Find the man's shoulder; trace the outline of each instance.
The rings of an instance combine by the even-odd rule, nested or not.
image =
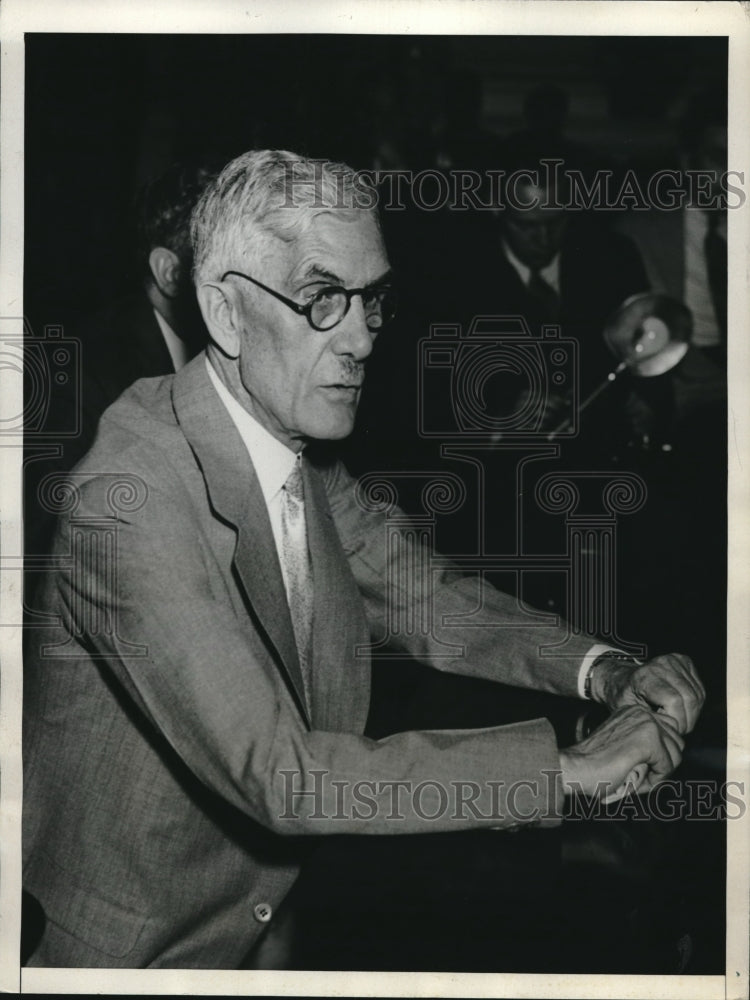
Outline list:
[[[190,450],[175,415],[173,404],[173,392],[174,374],[159,377],[140,379],[127,389],[104,412],[99,422],[97,433],[91,448],[76,468],[76,473],[129,472],[148,469],[159,470],[167,460],[170,466],[183,455],[188,458]]]
[[[203,494],[203,480],[188,443],[175,417],[171,403],[173,375],[137,382],[107,409],[99,422],[95,438],[89,450],[71,470],[53,474],[43,485],[46,508],[57,517],[57,545],[70,546],[69,535],[75,523],[91,521],[112,526],[113,522],[136,522],[159,538],[165,524],[179,520],[192,523],[196,509],[196,500]]]

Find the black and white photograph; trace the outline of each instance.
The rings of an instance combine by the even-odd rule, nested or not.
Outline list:
[[[162,20],[139,3],[121,17],[25,16],[11,2],[3,30],[2,545],[3,766],[2,987],[20,992],[287,995],[747,997],[748,987],[747,513],[748,231],[747,97],[750,32],[741,5],[593,3],[489,4],[353,4],[345,25],[340,7],[166,3]]]

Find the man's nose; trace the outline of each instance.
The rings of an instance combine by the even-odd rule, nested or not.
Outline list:
[[[362,300],[360,295],[352,296],[350,308],[344,318],[335,329],[332,345],[336,353],[350,356],[357,360],[363,360],[369,356],[372,351],[376,333],[368,329]]]

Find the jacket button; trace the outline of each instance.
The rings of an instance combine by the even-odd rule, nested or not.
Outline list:
[[[264,902],[256,904],[253,911],[256,920],[261,923],[266,923],[270,921],[272,916],[272,908],[270,904]]]

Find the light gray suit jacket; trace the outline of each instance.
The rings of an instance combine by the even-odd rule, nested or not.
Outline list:
[[[60,520],[56,550],[60,566],[48,574],[39,604],[59,624],[34,630],[26,661],[25,723],[24,880],[47,914],[46,932],[31,964],[69,966],[235,968],[266,927],[261,918],[281,901],[294,881],[312,835],[324,833],[408,833],[512,825],[505,794],[514,781],[529,779],[515,797],[516,813],[556,824],[561,792],[554,732],[546,720],[476,731],[410,732],[373,742],[362,735],[369,703],[370,657],[360,648],[384,628],[385,516],[360,509],[351,481],[339,463],[305,468],[307,519],[314,578],[313,704],[306,704],[280,568],[261,491],[240,436],[209,381],[202,354],[177,375],[138,382],[105,413],[93,447],[74,474],[76,507]],[[540,657],[539,648],[563,640],[563,627],[533,625],[512,599],[493,591],[478,611],[476,582],[446,575],[420,581],[433,605],[434,635],[415,634],[402,640],[404,650],[443,669],[573,695],[587,636],[567,643],[564,657]],[[443,809],[439,789],[400,797],[401,819],[392,819],[393,781],[438,781],[451,793],[451,782],[475,782],[481,787],[475,810]],[[435,659],[436,641],[465,644],[465,656]],[[113,517],[113,484],[124,475],[133,485]],[[310,789],[325,776],[323,796],[288,798],[291,787]],[[369,804],[355,812],[350,790],[366,781]],[[345,820],[334,796],[333,780],[346,782]],[[472,616],[470,626],[442,624],[447,614]],[[406,587],[391,598],[408,606],[416,593]]]

